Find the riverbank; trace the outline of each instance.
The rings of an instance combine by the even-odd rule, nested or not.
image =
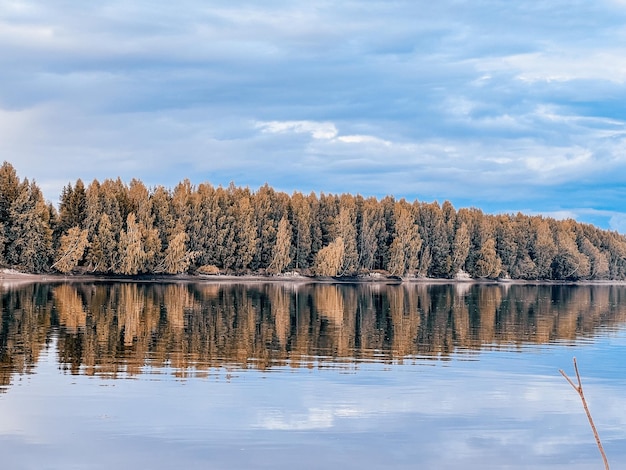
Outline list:
[[[313,283],[336,284],[480,284],[523,285],[626,285],[626,281],[620,280],[594,280],[572,281],[503,279],[475,279],[471,278],[455,279],[442,279],[436,278],[387,276],[379,273],[357,276],[327,277],[320,277],[308,276],[292,273],[277,275],[228,275],[224,274],[210,275],[199,274],[157,275],[117,276],[106,275],[84,274],[65,275],[56,273],[37,274],[25,273],[10,269],[2,269],[0,273],[0,282],[6,283],[39,282],[165,282],[232,283]]]

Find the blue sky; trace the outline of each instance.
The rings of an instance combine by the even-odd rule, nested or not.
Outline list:
[[[426,201],[449,200],[457,207],[475,206],[492,213],[518,211],[573,218],[626,233],[626,106],[626,0],[566,1],[340,1],[109,1],[93,2],[0,0],[0,159],[12,162],[21,177],[35,178],[50,201],[56,201],[62,186],[77,179],[138,178],[148,184],[172,187],[182,179],[226,185],[231,181],[255,189],[266,183],[282,191],[350,192],[381,197],[387,194]]]

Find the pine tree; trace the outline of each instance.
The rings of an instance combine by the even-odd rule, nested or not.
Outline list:
[[[74,187],[70,184],[64,187],[62,191],[59,207],[59,220],[57,228],[58,233],[63,234],[67,232],[70,228],[75,227],[84,228],[86,223],[86,219],[87,197],[85,188],[81,179],[78,179]]]
[[[9,263],[27,271],[36,273],[43,272],[48,269],[53,252],[52,245],[52,231],[50,227],[50,212],[36,183],[29,183],[26,178],[19,186],[18,195],[9,208],[6,258]]]

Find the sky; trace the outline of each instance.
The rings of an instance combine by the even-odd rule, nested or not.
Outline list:
[[[136,177],[151,186],[173,187],[185,177],[195,183],[247,186],[254,190],[266,183],[284,192],[349,193],[380,197],[387,195],[428,202],[449,200],[456,207],[477,207],[488,213],[526,213],[573,219],[626,233],[626,87],[626,0],[525,0],[442,0],[246,1],[152,0],[80,2],[64,0],[0,0],[0,159],[12,163],[21,178],[35,179],[49,201],[57,203],[62,187],[80,178],[85,182],[120,177],[127,182]]]

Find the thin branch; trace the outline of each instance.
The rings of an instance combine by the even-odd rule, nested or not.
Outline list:
[[[558,370],[561,374],[578,394],[582,401],[584,409],[591,427],[599,450],[602,456],[604,463],[605,469],[609,470],[609,465],[608,460],[605,453],[598,433],[594,423],[585,398],[584,396],[583,389],[579,372],[575,356],[573,362],[576,374],[578,385],[575,385],[573,381],[567,376],[563,370]]]

